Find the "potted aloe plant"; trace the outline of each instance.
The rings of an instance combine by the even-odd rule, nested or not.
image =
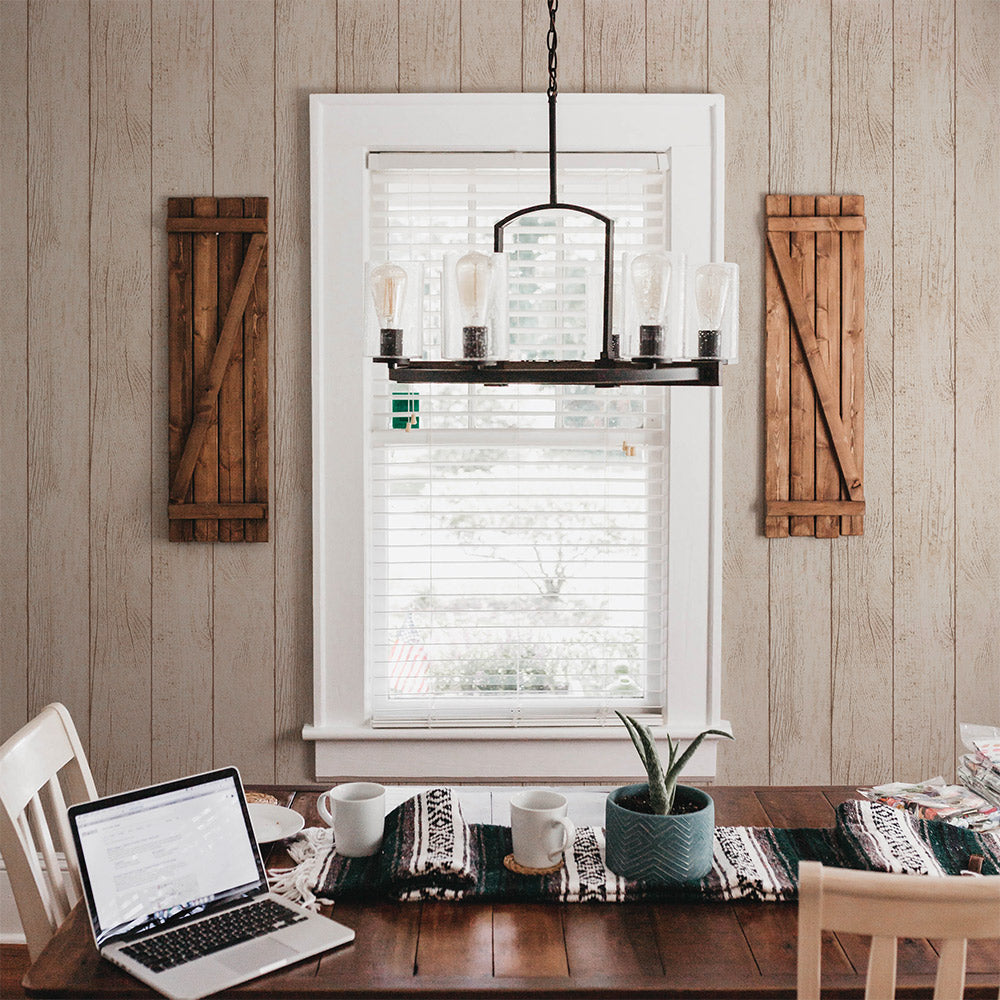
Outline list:
[[[678,784],[677,778],[706,735],[716,735],[731,739],[731,735],[720,730],[708,729],[696,736],[682,755],[680,745],[667,736],[668,759],[665,768],[649,728],[630,716],[616,712],[629,733],[647,773],[647,783],[623,786],[610,792],[606,804],[606,862],[609,869],[624,877],[661,885],[679,884],[702,878],[711,869],[714,831],[714,802],[702,789]]]

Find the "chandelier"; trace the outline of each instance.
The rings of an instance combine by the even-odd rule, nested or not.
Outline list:
[[[557,63],[556,0],[548,0],[548,201],[513,211],[495,223],[493,253],[473,251],[445,259],[444,290],[454,316],[452,337],[446,337],[440,360],[409,357],[404,350],[404,309],[407,287],[422,284],[412,269],[391,261],[367,268],[367,281],[373,324],[377,329],[373,361],[386,365],[389,379],[398,383],[557,384],[604,386],[639,385],[718,386],[721,366],[735,356],[738,309],[738,269],[735,264],[711,262],[689,265],[684,255],[650,247],[623,262],[629,322],[623,336],[613,330],[614,220],[598,210],[558,200],[556,133]],[[497,316],[498,297],[506,293],[504,243],[506,227],[527,216],[554,211],[590,217],[603,227],[603,284],[600,355],[592,360],[509,360]]]

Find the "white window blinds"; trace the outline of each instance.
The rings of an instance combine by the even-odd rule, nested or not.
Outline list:
[[[661,712],[666,625],[666,391],[662,388],[402,386],[389,382],[381,366],[373,366],[370,385],[367,680],[374,724],[415,726],[592,723],[620,710]],[[449,250],[491,249],[494,221],[515,209],[548,199],[545,159],[473,154],[381,154],[370,159],[370,258],[423,264],[422,312],[427,355],[439,351],[441,327],[441,259]],[[508,316],[512,357],[594,358],[599,350],[603,229],[587,219],[549,211],[508,230]],[[616,220],[616,253],[666,242],[666,174],[657,156],[636,154],[560,163],[560,198],[605,212]]]

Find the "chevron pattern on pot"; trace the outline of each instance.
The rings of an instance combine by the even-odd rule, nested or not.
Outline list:
[[[663,817],[647,817],[633,813],[625,822],[617,817],[612,821],[618,828],[613,835],[608,831],[608,866],[629,879],[640,879],[653,884],[677,884],[700,878],[711,868],[713,843],[710,835],[707,839],[702,831],[675,826],[665,831],[656,821]]]

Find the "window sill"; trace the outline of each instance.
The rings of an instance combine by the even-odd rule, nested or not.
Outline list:
[[[641,772],[637,754],[626,732],[620,726],[551,728],[525,727],[514,729],[380,729],[344,727],[305,726],[302,738],[315,743],[315,769],[317,780],[372,778],[382,781],[405,780],[432,781],[579,781],[611,783],[637,779]],[[701,744],[685,771],[685,780],[710,780],[715,773],[718,737],[709,737]],[[703,727],[674,726],[670,735],[688,741]],[[729,722],[719,721],[711,727],[730,732]],[[661,739],[667,733],[664,727],[653,727],[653,734]]]

